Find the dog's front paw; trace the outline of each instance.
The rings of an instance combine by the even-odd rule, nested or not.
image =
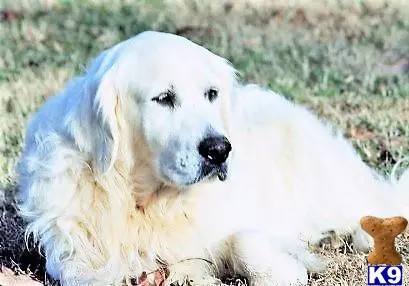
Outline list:
[[[186,276],[178,278],[174,277],[169,282],[167,285],[172,286],[220,286],[227,285],[222,283],[222,281],[216,278],[211,276],[197,278],[199,277],[193,277]]]
[[[218,279],[214,276],[215,272],[214,271],[213,266],[202,260],[187,260],[175,264],[169,268],[169,276],[167,280],[168,281],[167,285],[180,286],[220,286],[225,285]]]
[[[250,274],[250,286],[306,286],[308,281],[308,276],[306,266],[300,261],[293,257],[289,255],[283,254],[281,255],[277,254],[277,258],[279,259],[276,264],[272,265],[269,272],[256,272]]]
[[[367,253],[373,248],[374,244],[373,238],[361,228],[357,227],[352,234],[353,245],[354,249],[362,252]]]
[[[307,285],[307,283],[303,278],[301,279],[297,279],[293,277],[289,277],[281,279],[280,279],[276,277],[272,278],[266,277],[255,277],[257,278],[253,278],[251,283],[249,284],[252,286],[303,286]]]

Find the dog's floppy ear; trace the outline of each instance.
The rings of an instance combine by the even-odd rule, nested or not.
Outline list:
[[[89,88],[91,104],[91,128],[94,130],[89,130],[89,136],[93,136],[92,140],[94,143],[92,155],[94,155],[92,164],[102,173],[106,173],[112,166],[116,158],[118,150],[119,130],[117,117],[120,101],[117,83],[117,60],[119,45],[112,48],[101,53],[91,64],[87,72],[87,77],[89,77]]]

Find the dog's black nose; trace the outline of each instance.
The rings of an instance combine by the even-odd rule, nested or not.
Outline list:
[[[200,155],[206,159],[210,163],[216,165],[220,165],[225,162],[232,148],[230,143],[226,137],[222,136],[216,137],[209,137],[201,141],[198,148]]]

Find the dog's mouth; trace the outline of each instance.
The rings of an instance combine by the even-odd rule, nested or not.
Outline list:
[[[228,168],[226,163],[222,164],[222,165],[218,167],[217,175],[220,181],[225,181],[227,179],[228,173]]]
[[[204,162],[201,169],[201,173],[198,179],[198,181],[200,181],[207,178],[211,179],[216,177],[217,176],[220,181],[224,181],[227,179],[228,175],[228,167],[227,163],[223,163],[219,165],[209,164],[211,163]]]
[[[206,163],[208,162],[203,162],[200,169],[199,173],[193,180],[181,182],[178,183],[173,180],[169,177],[165,175],[165,181],[169,183],[167,184],[174,185],[185,186],[190,186],[199,183],[199,182],[210,181],[216,178],[222,182],[226,180],[227,179],[229,174],[228,165],[227,163],[222,163],[221,165],[217,165]]]

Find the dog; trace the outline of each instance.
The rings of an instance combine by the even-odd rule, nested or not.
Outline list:
[[[351,233],[358,249],[369,249],[372,240],[359,228],[359,219],[366,214],[381,216],[397,215],[394,199],[399,190],[394,184],[378,175],[364,163],[341,133],[303,107],[295,104],[276,93],[253,84],[240,83],[235,68],[225,59],[182,37],[160,32],[146,31],[107,49],[94,59],[84,74],[74,79],[58,94],[50,98],[31,120],[27,129],[25,146],[18,168],[20,191],[20,212],[27,221],[26,236],[32,235],[44,251],[48,273],[64,285],[124,285],[143,272],[149,272],[165,265],[170,273],[169,281],[188,281],[192,285],[221,285],[220,276],[227,272],[243,275],[251,285],[307,285],[308,273],[323,271],[326,261],[308,250],[308,243],[318,243],[330,230],[340,234]]]

